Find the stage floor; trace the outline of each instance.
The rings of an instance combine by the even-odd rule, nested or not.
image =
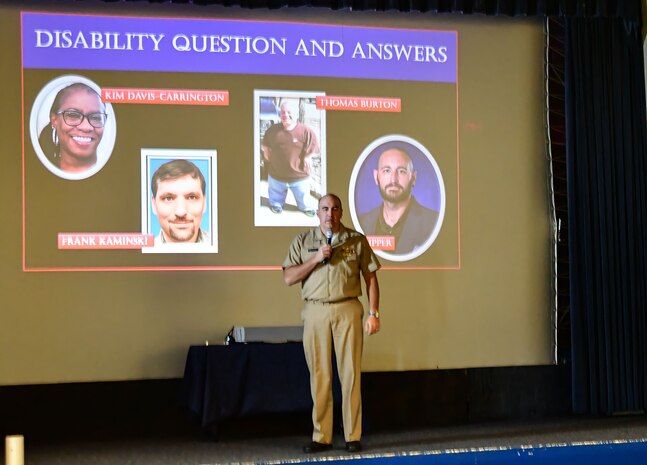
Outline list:
[[[525,463],[542,464],[563,462],[540,460],[541,451],[572,445],[587,447],[572,449],[576,455],[582,455],[582,461],[573,461],[572,455],[565,463],[605,463],[586,458],[581,452],[589,448],[588,454],[601,457],[591,446],[604,445],[600,450],[606,453],[620,453],[624,444],[638,448],[647,445],[647,415],[604,418],[574,417],[537,421],[474,424],[405,430],[365,432],[363,440],[364,451],[356,456],[343,451],[343,437],[336,435],[333,450],[324,454],[306,455],[300,449],[309,440],[307,431],[300,432],[304,425],[296,424],[287,428],[279,423],[274,427],[271,420],[249,425],[239,424],[228,433],[224,432],[217,440],[196,428],[178,428],[174,431],[139,431],[126,427],[120,432],[101,431],[82,437],[68,437],[62,432],[54,432],[51,438],[25,438],[25,465],[206,465],[228,463],[301,463],[309,461],[333,461],[375,463],[473,463]],[[485,459],[486,455],[468,455],[491,451],[511,451],[512,461],[490,461]],[[631,464],[647,464],[647,452],[636,461]],[[606,463],[627,463],[622,459],[612,460]]]

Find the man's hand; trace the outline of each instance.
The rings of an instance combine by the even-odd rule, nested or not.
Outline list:
[[[376,333],[379,332],[380,328],[380,320],[374,316],[369,315],[365,322],[365,331],[367,335],[371,335]]]
[[[325,260],[329,260],[332,255],[332,245],[330,245],[326,243],[325,243],[320,246],[320,247],[317,254],[318,256],[318,262],[322,262]]]
[[[326,259],[330,258],[332,254],[332,246],[325,243],[321,245],[316,254],[312,255],[308,260],[300,264],[287,267],[283,269],[283,278],[285,283],[290,286],[297,283],[301,282],[308,277],[309,274]]]

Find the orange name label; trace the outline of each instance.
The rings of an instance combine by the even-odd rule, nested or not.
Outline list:
[[[317,109],[348,111],[386,112],[401,112],[401,99],[397,98],[356,97],[354,96],[316,96],[316,105]]]
[[[131,233],[58,233],[58,249],[140,249],[143,247],[152,247],[154,244],[154,236],[149,234]]]
[[[369,244],[373,250],[395,250],[395,240],[394,236],[367,236]]]
[[[117,103],[146,104],[185,105],[202,105],[229,106],[229,92],[221,90],[200,90],[178,89],[157,89],[135,88],[102,88],[102,99],[107,102]]]

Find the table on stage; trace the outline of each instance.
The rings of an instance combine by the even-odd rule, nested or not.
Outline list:
[[[233,343],[229,345],[211,345],[191,346],[188,352],[184,376],[183,400],[186,406],[199,417],[202,427],[217,434],[221,422],[229,418],[253,414],[304,412],[313,409],[309,385],[309,374],[301,341],[287,343]]]

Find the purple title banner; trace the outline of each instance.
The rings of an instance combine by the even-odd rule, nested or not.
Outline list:
[[[22,12],[22,27],[23,67],[51,69],[192,72],[281,75],[443,82],[456,82],[457,32],[356,27],[298,23],[204,19],[146,18],[30,13]]]

